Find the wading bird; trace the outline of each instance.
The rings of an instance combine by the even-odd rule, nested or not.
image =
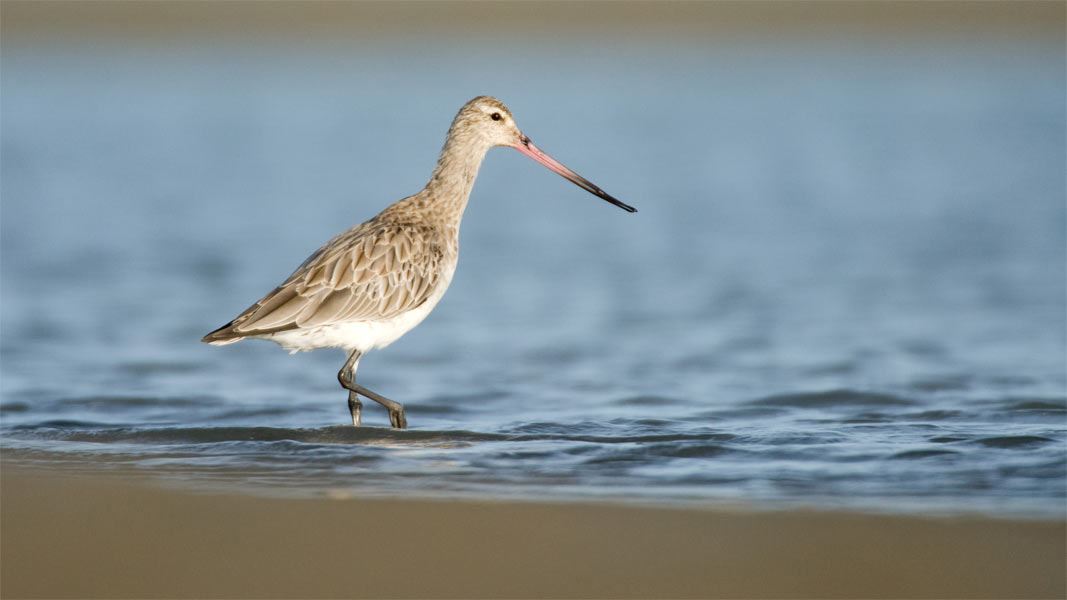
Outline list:
[[[325,348],[343,348],[349,356],[337,376],[342,387],[348,391],[348,404],[353,425],[361,425],[362,395],[386,407],[393,428],[405,428],[407,424],[403,406],[356,383],[355,376],[359,360],[366,352],[389,345],[422,321],[441,299],[452,279],[458,258],[458,232],[465,207],[481,164],[489,148],[500,146],[512,147],[589,192],[629,212],[637,212],[540,150],[517,126],[509,109],[495,97],[479,96],[464,104],[453,121],[433,173],[424,190],[390,205],[373,218],[338,235],[312,254],[280,285],[228,323],[203,337],[202,342],[220,346],[249,338],[268,339],[293,352]]]

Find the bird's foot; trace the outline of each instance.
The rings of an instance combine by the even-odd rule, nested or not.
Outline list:
[[[362,403],[354,392],[349,392],[348,404],[352,421],[353,427],[361,427]]]
[[[403,407],[399,405],[399,408],[389,410],[390,423],[393,428],[402,429],[407,428],[407,422]]]

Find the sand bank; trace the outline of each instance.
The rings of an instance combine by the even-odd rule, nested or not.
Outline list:
[[[138,478],[31,471],[6,463],[0,489],[0,592],[4,598],[35,597],[804,597],[1063,597],[1065,592],[1065,523],[973,518],[928,518],[811,512],[757,512],[594,505],[359,499],[282,499],[220,494],[199,494],[162,489]]]

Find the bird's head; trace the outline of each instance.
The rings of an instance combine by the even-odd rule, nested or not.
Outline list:
[[[498,99],[488,96],[478,96],[467,102],[460,110],[453,121],[449,134],[449,138],[465,145],[480,146],[485,149],[497,146],[506,146],[514,148],[585,190],[629,212],[636,212],[636,209],[614,198],[598,187],[543,152],[519,129],[509,108]]]
[[[489,96],[479,96],[467,102],[460,110],[452,124],[451,135],[459,136],[488,147],[503,146],[515,146],[521,143],[523,135],[516,124],[511,112],[500,100]]]

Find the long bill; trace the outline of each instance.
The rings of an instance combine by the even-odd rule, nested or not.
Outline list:
[[[585,190],[618,207],[635,214],[637,209],[613,197],[594,184],[551,157],[545,153],[532,143],[528,137],[523,135],[520,143],[514,146],[517,150]]]

